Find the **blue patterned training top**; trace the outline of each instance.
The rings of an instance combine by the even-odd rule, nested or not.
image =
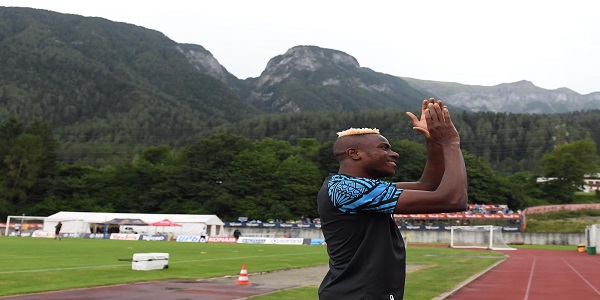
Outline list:
[[[355,214],[361,211],[374,211],[384,213],[393,213],[399,197],[403,190],[396,188],[395,183],[388,182],[376,179],[362,178],[337,174],[332,176],[328,184],[328,193],[334,206],[341,211],[346,213]]]

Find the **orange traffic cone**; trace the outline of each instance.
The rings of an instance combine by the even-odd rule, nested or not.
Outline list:
[[[237,282],[236,283],[236,284],[241,285],[246,285],[250,284],[248,276],[248,271],[247,273],[246,265],[243,265]]]

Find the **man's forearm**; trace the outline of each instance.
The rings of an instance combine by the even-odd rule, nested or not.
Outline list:
[[[444,154],[444,150],[441,145],[431,141],[427,139],[426,143],[427,151],[427,158],[423,173],[419,181],[423,186],[424,190],[428,190],[432,191],[436,189],[439,185],[441,181],[443,175],[445,171]]]
[[[446,171],[443,176],[438,190],[443,193],[446,193],[448,201],[454,205],[460,210],[466,209],[467,197],[467,174],[463,156],[460,148],[460,144],[456,143],[444,147],[445,167]]]

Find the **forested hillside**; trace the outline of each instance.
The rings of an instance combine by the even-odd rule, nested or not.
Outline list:
[[[0,8],[0,104],[0,120],[14,117],[23,122],[31,122],[35,117],[49,123],[72,156],[63,158],[67,160],[79,160],[78,154],[99,147],[110,148],[125,144],[131,146],[167,142],[173,136],[181,137],[192,136],[198,131],[228,122],[256,112],[251,106],[245,104],[226,84],[215,78],[199,72],[178,49],[178,44],[159,32],[132,25],[105,20],[24,8]],[[127,151],[125,147],[115,152]]]
[[[541,168],[539,161],[543,154],[550,152],[558,145],[587,138],[591,139],[600,146],[600,110],[592,110],[560,114],[545,115],[537,114],[520,114],[481,112],[463,112],[453,113],[452,117],[461,136],[462,148],[480,157],[498,171],[505,174],[521,171],[539,172]],[[322,142],[335,140],[336,132],[351,127],[378,127],[387,138],[421,141],[420,135],[412,130],[411,123],[403,110],[386,110],[384,111],[368,111],[362,112],[285,114],[256,117],[218,128],[218,132],[238,134],[254,139],[268,137],[293,141],[299,138],[315,138]]]

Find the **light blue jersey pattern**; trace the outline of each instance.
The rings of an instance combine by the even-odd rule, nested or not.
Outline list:
[[[373,211],[391,214],[393,212],[399,197],[403,190],[395,187],[395,183],[374,179],[353,177],[337,174],[332,176],[328,184],[328,193],[335,207],[341,211],[346,213],[355,214],[360,211]]]

